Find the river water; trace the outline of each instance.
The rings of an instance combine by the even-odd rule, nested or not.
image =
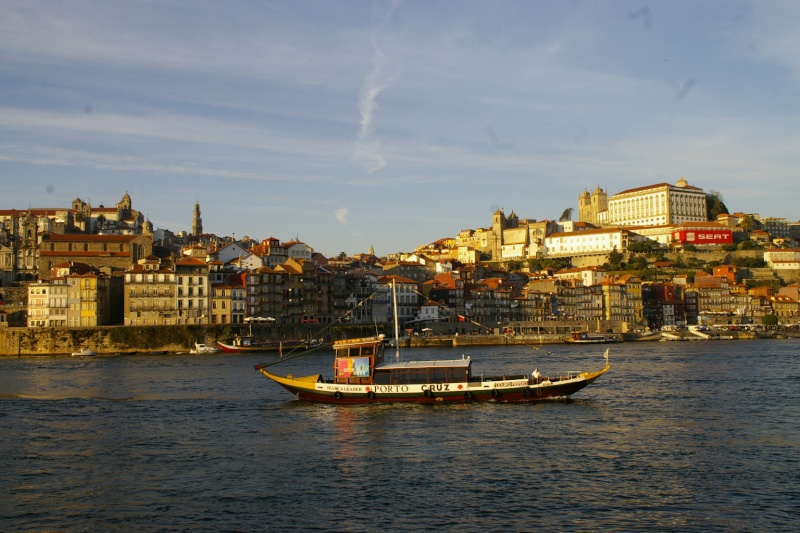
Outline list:
[[[124,357],[30,357],[0,359],[0,531],[532,531],[800,531],[800,342],[794,340],[749,341],[633,342],[611,346],[611,371],[570,399],[530,404],[479,403],[427,406],[392,405],[330,406],[300,402],[253,370],[253,364],[273,361],[273,355],[128,356]],[[475,372],[529,373],[535,365],[545,373],[601,369],[603,362],[600,346],[538,346],[415,350],[414,359],[439,359],[471,355]],[[321,352],[297,358],[272,368],[280,373],[331,375],[332,354]]]

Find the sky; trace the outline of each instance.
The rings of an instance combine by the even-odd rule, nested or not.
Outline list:
[[[497,208],[527,219],[557,219],[570,207],[577,221],[577,195],[600,186],[611,195],[628,189],[685,178],[692,185],[720,193],[729,210],[798,220],[800,157],[800,1],[630,1],[446,0],[359,1],[180,0],[168,1],[0,0],[0,209],[69,206],[77,196],[95,206],[114,206],[126,192],[156,228],[190,232],[194,204],[199,201],[205,233],[302,241],[327,256],[366,252],[372,245],[379,256],[409,250],[468,228],[488,227]]]

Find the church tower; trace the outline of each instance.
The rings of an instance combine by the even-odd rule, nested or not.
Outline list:
[[[607,191],[605,191],[598,186],[591,194],[586,189],[579,195],[578,204],[578,217],[579,221],[589,223],[595,225],[599,225],[600,218],[599,214],[608,210],[608,198]]]
[[[502,255],[503,235],[503,231],[507,226],[507,220],[502,210],[498,209],[493,215],[492,231],[490,236],[491,240],[489,244],[492,257],[495,260],[499,260]]]
[[[201,217],[199,202],[195,202],[192,225],[192,234],[196,236],[203,234],[202,220]]]

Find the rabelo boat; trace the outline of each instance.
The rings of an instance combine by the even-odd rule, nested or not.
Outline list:
[[[521,402],[568,396],[584,388],[610,369],[607,349],[605,353],[605,367],[596,372],[570,372],[566,375],[552,376],[517,375],[477,376],[472,375],[472,361],[468,356],[453,360],[409,361],[383,364],[385,343],[383,336],[335,341],[334,377],[327,380],[320,374],[298,377],[277,375],[270,372],[265,365],[255,365],[257,370],[303,400],[340,404],[391,402],[420,403],[484,401]]]

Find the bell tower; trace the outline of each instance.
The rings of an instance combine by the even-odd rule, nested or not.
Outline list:
[[[202,220],[201,215],[200,209],[199,202],[196,202],[194,206],[193,218],[192,223],[192,234],[196,236],[203,234]]]

